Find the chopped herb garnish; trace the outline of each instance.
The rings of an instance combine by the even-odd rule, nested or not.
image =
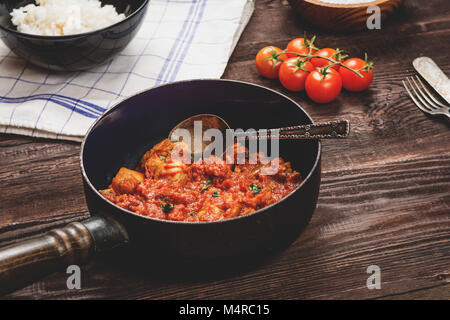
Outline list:
[[[212,195],[212,197],[220,197],[220,196],[219,192],[214,192]]]
[[[210,179],[208,179],[205,183],[201,190],[201,192],[203,192],[207,190],[211,184],[212,180]]]
[[[159,160],[163,160],[161,161],[166,162],[166,158],[167,157],[163,156],[158,157],[161,159]]]
[[[173,210],[174,206],[173,205],[169,203],[164,203],[166,204],[162,204],[160,205],[164,213],[168,213]]]
[[[198,214],[194,212],[190,212],[189,215],[193,217],[196,217],[197,215]]]
[[[261,190],[261,186],[260,188],[259,186],[255,184],[251,184],[249,187],[249,188],[254,194],[258,194]]]

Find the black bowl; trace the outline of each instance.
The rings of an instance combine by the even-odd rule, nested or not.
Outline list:
[[[119,13],[126,13],[126,19],[103,29],[77,35],[59,36],[39,36],[18,32],[11,22],[10,12],[14,9],[34,2],[34,0],[6,0],[0,3],[0,31],[3,41],[14,53],[35,65],[52,70],[63,71],[76,71],[88,69],[105,63],[112,59],[115,55],[124,49],[134,37],[142,24],[148,6],[149,0],[101,0],[102,4],[113,4]]]
[[[222,221],[192,223],[161,220],[145,217],[123,209],[106,200],[97,190],[106,188],[120,167],[134,168],[145,151],[166,137],[174,126],[190,116],[206,113],[215,114],[225,119],[232,128],[255,129],[278,127],[312,123],[310,116],[294,101],[272,90],[253,84],[228,80],[193,80],[164,85],[141,93],[124,100],[108,111],[91,127],[82,145],[81,164],[87,202],[90,212],[94,215],[106,215],[121,223],[128,232],[131,246],[138,249],[140,259],[164,261],[163,257],[187,260],[212,259],[227,257],[246,256],[255,253],[273,252],[278,248],[286,246],[295,240],[309,221],[316,206],[319,191],[321,146],[319,141],[280,141],[280,156],[291,163],[293,168],[300,172],[304,180],[298,188],[279,202],[250,214]]]

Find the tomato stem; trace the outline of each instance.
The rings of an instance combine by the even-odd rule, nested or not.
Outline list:
[[[320,80],[322,81],[328,74],[332,74],[332,72],[329,72],[328,69],[332,67],[338,63],[334,63],[329,65],[328,65],[318,69],[321,75],[321,76]]]
[[[366,72],[370,72],[373,68],[373,63],[375,62],[371,61],[368,61],[368,57],[367,53],[365,53],[365,57],[364,61],[365,63],[363,67],[358,70],[358,71],[362,70]]]
[[[278,54],[279,57],[282,54],[291,54],[306,58],[305,60],[307,61],[313,58],[319,58],[327,60],[331,62],[335,65],[338,65],[351,71],[358,75],[358,76],[362,78],[364,77],[359,71],[361,70],[356,70],[349,67],[343,64],[342,62],[334,60],[333,58],[323,57],[318,55],[308,54],[302,54],[295,52],[291,52],[283,50],[283,51]],[[339,51],[340,54],[343,51]]]
[[[310,72],[306,67],[305,69],[304,64],[308,61],[306,60],[300,59],[300,57],[297,57],[297,59],[294,64],[295,68],[293,71],[293,73],[297,72],[300,69],[304,71],[309,73]]]
[[[282,54],[276,54],[278,53],[274,50],[271,51],[271,56],[265,58],[264,60],[271,60],[272,64],[272,70],[274,70],[276,66],[277,61],[283,61],[280,56]]]

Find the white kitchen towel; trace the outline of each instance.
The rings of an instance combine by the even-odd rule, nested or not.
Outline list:
[[[108,64],[85,71],[68,73],[50,72],[30,65],[13,54],[4,44],[0,41],[0,132],[28,135],[36,137],[81,141],[91,124],[106,110],[119,101],[140,91],[165,83],[188,79],[203,78],[220,78],[243,30],[247,24],[254,10],[254,0],[151,0],[145,20],[138,34],[126,49]]]

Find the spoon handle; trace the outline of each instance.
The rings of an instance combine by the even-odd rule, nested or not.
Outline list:
[[[246,136],[250,139],[281,139],[279,140],[288,139],[296,140],[301,139],[308,139],[312,140],[317,139],[334,139],[345,138],[349,135],[350,125],[348,120],[337,120],[339,121],[334,121],[303,125],[293,126],[275,129],[268,129],[263,131],[259,130],[257,136]],[[237,137],[241,136],[237,133]]]
[[[350,129],[349,121],[345,120],[337,120],[339,121],[334,121],[312,124],[303,125],[281,128],[279,129],[280,139],[325,139],[344,138],[348,137]]]

